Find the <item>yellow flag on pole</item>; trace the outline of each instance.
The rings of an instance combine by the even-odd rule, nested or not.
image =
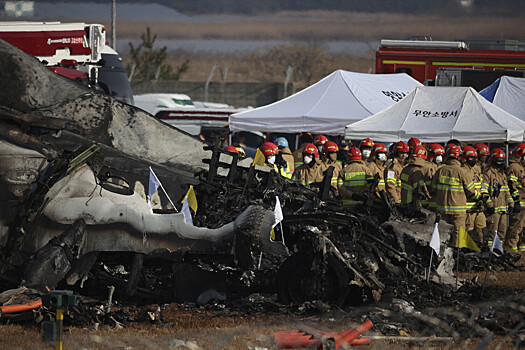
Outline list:
[[[195,193],[193,187],[193,185],[190,185],[190,187],[182,202],[183,204],[187,199],[187,202],[189,206],[194,212],[196,215],[197,211],[198,205]]]
[[[472,250],[480,252],[480,248],[478,247],[474,241],[470,236],[465,229],[460,226],[459,228],[458,241],[458,247],[461,248],[468,248]]]
[[[257,149],[256,154],[253,161],[252,166],[256,165],[263,166],[266,164],[266,159],[264,155],[260,150],[261,149]]]

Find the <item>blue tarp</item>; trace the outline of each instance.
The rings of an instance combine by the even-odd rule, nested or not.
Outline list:
[[[501,78],[498,78],[495,82],[481,91],[480,94],[482,96],[490,102],[493,102],[496,92],[498,89],[500,84]]]

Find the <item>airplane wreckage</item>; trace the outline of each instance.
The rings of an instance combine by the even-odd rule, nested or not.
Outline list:
[[[283,304],[319,300],[338,305],[368,303],[388,295],[411,294],[420,287],[412,280],[422,281],[430,256],[428,242],[438,217],[422,208],[399,208],[375,193],[375,183],[371,182],[360,198],[365,204],[357,210],[345,210],[330,194],[330,176],[315,189],[306,188],[263,168],[251,167],[249,160],[239,161],[238,156],[209,145],[157,120],[143,111],[50,72],[33,58],[5,42],[0,41],[0,172],[0,291],[23,286],[40,290],[59,288],[73,290],[82,295],[105,295],[109,285],[116,287],[116,299],[137,302],[205,302],[243,297],[254,292],[277,294]],[[169,208],[166,203],[151,211],[144,194],[151,166],[178,208]],[[435,262],[433,280],[437,287],[450,290],[451,249],[446,249],[445,258]],[[186,223],[179,204],[190,185],[194,185],[199,207],[191,226]],[[273,229],[276,197],[281,201],[284,220]],[[443,249],[451,226],[441,221],[439,225]],[[512,260],[501,258],[501,265],[512,265]],[[472,260],[464,259],[463,268]]]

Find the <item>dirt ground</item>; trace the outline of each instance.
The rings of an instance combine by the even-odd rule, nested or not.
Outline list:
[[[117,330],[104,329],[93,331],[86,328],[67,328],[64,337],[64,349],[176,349],[279,349],[273,335],[275,331],[295,330],[305,326],[324,331],[339,331],[354,327],[359,323],[352,319],[351,315],[329,315],[301,318],[290,315],[255,315],[251,317],[215,317],[205,316],[198,313],[191,314],[172,312],[168,318],[169,324],[157,325],[133,324],[128,327]],[[0,332],[3,349],[52,349],[55,343],[42,343],[40,329],[34,326],[28,327],[17,325],[1,325]],[[373,340],[370,346],[355,347],[366,349],[433,349],[474,348],[482,341],[478,338],[454,342],[432,342],[432,338],[426,342],[413,342],[409,338],[418,334],[401,333],[405,340]],[[497,336],[487,349],[493,349],[505,339]],[[511,342],[505,342],[501,349],[513,349]],[[177,347],[181,340],[187,343],[185,347]],[[375,336],[372,328],[366,335]]]

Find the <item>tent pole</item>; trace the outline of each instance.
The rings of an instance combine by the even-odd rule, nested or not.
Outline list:
[[[300,135],[296,134],[295,139],[295,150],[297,150],[299,146],[299,136]]]
[[[509,165],[509,146],[508,142],[505,142],[505,147],[506,163],[506,167],[510,166]]]

